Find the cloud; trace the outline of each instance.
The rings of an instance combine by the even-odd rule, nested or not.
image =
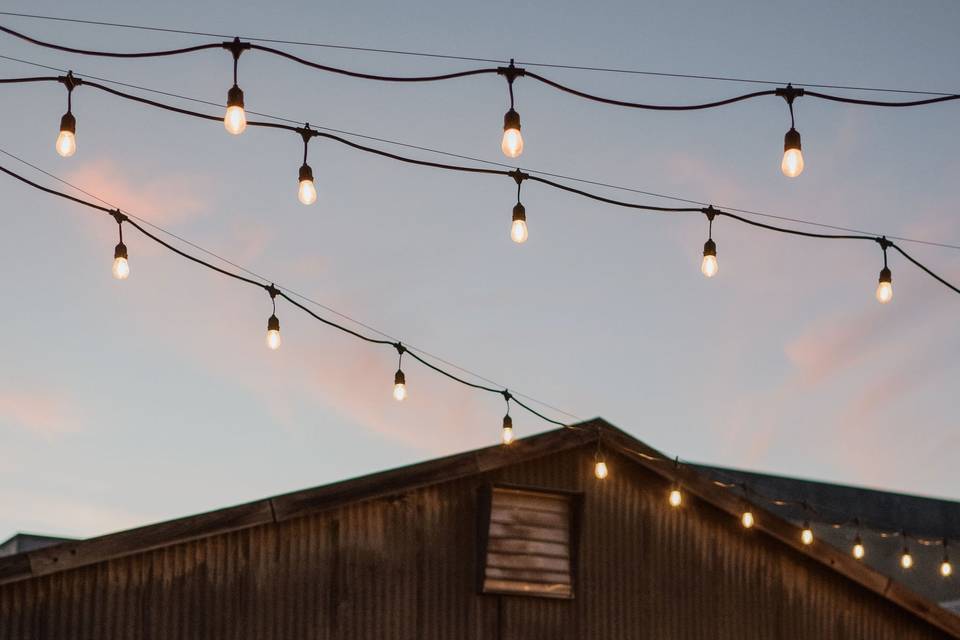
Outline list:
[[[97,159],[84,163],[68,174],[67,180],[117,207],[143,217],[160,226],[175,225],[202,215],[209,210],[209,202],[200,194],[204,193],[201,177],[172,173],[158,174],[142,172],[136,173],[132,167],[122,166],[108,159]]]
[[[0,423],[6,423],[52,440],[62,434],[80,431],[81,425],[76,407],[63,395],[47,390],[21,390],[5,389],[0,392]]]

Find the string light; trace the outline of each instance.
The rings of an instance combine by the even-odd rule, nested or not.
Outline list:
[[[865,553],[865,548],[862,542],[861,536],[857,532],[852,549],[852,554],[855,559],[860,560],[864,559]]]
[[[522,244],[526,242],[528,238],[528,230],[526,222],[525,207],[520,201],[520,195],[522,182],[529,176],[518,170],[510,173],[514,178],[517,184],[517,202],[513,209],[511,229],[511,238],[515,243]]]
[[[601,449],[601,442],[598,438],[595,454],[594,474],[597,479],[602,480],[608,477],[609,473],[608,467]]]
[[[893,296],[892,277],[892,273],[887,264],[887,249],[891,244],[885,237],[881,237],[878,241],[883,251],[884,265],[879,275],[878,284],[876,291],[876,298],[881,304],[885,304],[891,301]]]
[[[524,143],[521,131],[520,115],[514,108],[514,102],[513,83],[515,78],[525,74],[525,70],[517,68],[512,59],[508,67],[501,67],[496,71],[507,78],[510,100],[510,107],[504,116],[503,135],[501,143],[501,149],[505,156],[512,159],[519,157],[523,153]]]
[[[299,170],[298,181],[299,181],[298,194],[298,198],[301,203],[305,205],[311,205],[317,200],[317,194],[312,169],[307,163],[308,148],[310,140],[314,134],[308,122],[301,131],[300,130],[304,145],[303,163]]]
[[[280,348],[282,341],[280,331],[279,319],[276,315],[276,305],[275,300],[278,290],[271,284],[267,290],[270,295],[273,308],[272,315],[268,318],[266,338],[266,343],[269,349],[276,350]]]
[[[406,352],[406,348],[401,343],[396,343],[395,346],[399,354],[398,369],[395,374],[394,381],[393,396],[396,401],[403,401],[407,396],[407,390],[404,372],[402,370],[402,358],[404,353]]]
[[[512,419],[509,414],[504,416],[501,437],[502,441],[504,445],[510,445],[514,440],[514,434],[513,430]]]
[[[755,518],[752,512],[748,506],[743,512],[740,519],[742,526],[746,529],[751,529],[755,524]]]
[[[126,220],[126,216],[117,210],[112,213],[117,221],[119,233],[119,241],[115,248],[112,269],[112,274],[115,279],[119,280],[123,280],[127,279],[130,273],[127,248],[123,241],[123,230],[122,223]]]
[[[678,486],[674,486],[669,492],[668,501],[671,507],[677,508],[681,506],[683,501],[683,494]]]
[[[803,544],[809,546],[814,542],[814,534],[809,522],[804,522],[802,531],[801,532],[801,540]]]
[[[61,157],[67,158],[73,156],[76,151],[76,121],[75,117],[72,113],[72,91],[78,84],[71,71],[66,75],[57,79],[64,84],[67,89],[68,104],[66,113],[61,117],[59,132],[55,145],[56,151]]]
[[[953,568],[949,558],[948,549],[948,542],[945,538],[942,543],[943,545],[944,553],[942,562],[941,562],[939,570],[942,577],[946,578],[951,576],[953,572]]]
[[[914,563],[913,558],[910,552],[909,547],[905,544],[903,548],[900,560],[901,567],[905,570],[908,570],[912,568]]]
[[[719,267],[718,265],[716,245],[712,238],[712,224],[717,211],[713,207],[709,207],[705,210],[708,220],[708,239],[704,245],[701,267],[701,272],[708,278],[712,278],[717,274]]]
[[[799,133],[795,128],[793,104],[795,98],[804,94],[804,90],[795,88],[788,84],[786,88],[776,89],[776,95],[783,96],[788,105],[791,119],[791,126],[784,138],[784,152],[781,164],[781,170],[784,175],[791,178],[797,177],[804,171],[804,162],[801,147],[801,138]]]
[[[250,43],[241,43],[238,37],[231,42],[223,42],[223,47],[229,50],[233,57],[233,86],[228,90],[224,122],[225,130],[234,135],[241,135],[247,127],[247,121],[244,106],[244,95],[237,82],[238,61],[241,54],[244,50],[250,47]]]

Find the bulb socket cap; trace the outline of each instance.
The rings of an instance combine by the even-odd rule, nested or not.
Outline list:
[[[521,130],[520,117],[518,112],[511,108],[504,116],[504,131],[511,129]]]
[[[268,322],[268,331],[279,331],[280,327],[279,320],[275,314],[274,314],[269,317]]]
[[[784,152],[788,151],[792,149],[801,150],[801,137],[799,133],[795,128],[792,127],[785,135],[784,142]]]
[[[703,255],[716,257],[717,253],[716,246],[715,242],[711,239],[707,239],[709,240],[704,243]]]
[[[228,90],[227,99],[227,107],[237,107],[244,108],[244,98],[243,91],[235,84]]]
[[[504,430],[513,428],[511,416],[507,415],[505,415],[503,419],[503,428]]]
[[[76,130],[76,120],[72,113],[69,111],[62,116],[60,124],[60,132],[67,132],[75,134]]]
[[[398,369],[395,375],[394,382],[395,385],[399,385],[404,384],[405,386],[405,376],[402,370]]]
[[[128,254],[126,245],[122,241],[116,245],[114,255],[114,259],[128,259]]]
[[[313,182],[314,180],[314,176],[311,168],[308,164],[304,163],[299,170],[298,182],[308,181]]]
[[[521,221],[526,222],[525,207],[521,203],[517,203],[513,209],[513,216],[512,218],[513,222]]]
[[[879,283],[892,283],[892,272],[888,267],[884,267],[881,271],[879,275]]]

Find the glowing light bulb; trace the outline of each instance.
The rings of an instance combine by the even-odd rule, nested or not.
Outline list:
[[[279,321],[275,314],[268,319],[268,328],[266,336],[266,345],[272,350],[278,350],[282,342],[280,331]]]
[[[116,245],[112,271],[113,277],[118,280],[124,280],[128,278],[130,271],[128,260],[127,247],[121,242]]]
[[[70,157],[76,153],[76,140],[75,136],[76,126],[76,119],[69,111],[61,117],[60,131],[55,146],[58,154],[62,157]]]
[[[751,511],[747,510],[742,513],[741,518],[741,523],[744,528],[749,529],[753,527],[755,523],[755,518]]]
[[[510,445],[514,440],[514,435],[512,423],[512,419],[509,415],[505,415],[503,421],[502,434],[502,441],[504,445]]]
[[[712,239],[708,239],[704,246],[703,255],[703,259],[701,265],[701,271],[705,277],[712,278],[717,274],[719,267],[717,258],[716,245]]]
[[[900,560],[901,567],[906,570],[911,569],[914,563],[911,555],[909,549],[905,547],[903,550]]]
[[[501,146],[502,152],[509,158],[517,158],[522,154],[524,146],[523,140],[520,129],[521,129],[519,114],[512,108],[505,114],[504,121],[504,131]]]
[[[682,494],[679,488],[674,488],[670,491],[668,500],[670,505],[675,508],[682,506]]]
[[[853,557],[859,560],[864,558],[865,554],[865,548],[859,535],[855,539],[854,545],[852,549],[852,553]]]
[[[811,545],[814,540],[814,535],[809,523],[805,523],[801,533],[801,540],[804,545]]]
[[[948,577],[952,575],[953,569],[949,559],[945,558],[940,566],[940,574],[944,577]]]
[[[234,135],[239,135],[245,130],[247,123],[244,107],[244,99],[242,91],[235,83],[228,92],[227,101],[227,107],[224,118],[224,124],[227,131]]]
[[[605,479],[608,475],[609,471],[605,461],[601,460],[597,460],[595,464],[594,472],[597,479]]]
[[[786,176],[792,178],[798,177],[804,171],[804,162],[801,147],[801,143],[800,134],[792,127],[785,136],[784,147],[784,153],[781,165],[782,173]]]
[[[526,223],[525,208],[521,203],[517,203],[513,209],[513,213],[511,231],[511,239],[516,243],[521,244],[527,241],[528,237],[528,231]]]
[[[399,368],[395,375],[393,394],[394,399],[398,401],[403,401],[407,396],[407,391],[405,383],[405,375]]]
[[[317,193],[312,170],[309,165],[305,164],[300,167],[298,180],[299,180],[298,198],[301,203],[305,205],[313,204],[317,198]]]
[[[880,303],[885,304],[891,301],[893,296],[892,279],[892,274],[889,268],[885,267],[880,272],[878,285],[876,291],[876,298]]]

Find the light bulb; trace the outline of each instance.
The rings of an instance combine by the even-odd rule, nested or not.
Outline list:
[[[913,559],[908,548],[905,547],[901,556],[900,563],[902,568],[906,570],[912,568],[913,564]]]
[[[865,549],[858,534],[853,547],[852,550],[853,557],[859,560],[864,558],[865,554]]]
[[[704,246],[703,255],[703,259],[701,265],[701,271],[705,277],[711,278],[717,274],[719,267],[717,258],[716,245],[712,239],[708,239]]]
[[[246,117],[244,109],[244,99],[242,91],[235,83],[228,92],[227,103],[227,107],[224,118],[224,124],[227,131],[234,135],[238,135],[244,132],[247,125]]]
[[[509,415],[505,415],[503,421],[502,434],[502,440],[503,444],[508,445],[514,441],[514,435],[512,423],[512,419]]]
[[[670,491],[668,500],[671,507],[677,508],[681,506],[682,502],[682,494],[679,488],[674,488]]]
[[[521,244],[527,241],[528,237],[528,231],[526,223],[525,208],[521,203],[517,203],[513,209],[513,214],[511,230],[511,239],[516,243]]]
[[[876,298],[880,303],[885,304],[892,300],[893,295],[892,280],[892,274],[889,268],[885,267],[880,272],[878,284],[876,291]]]
[[[114,260],[112,268],[113,277],[118,280],[124,280],[128,278],[130,271],[126,246],[121,242],[116,246]]]
[[[944,577],[948,577],[952,575],[953,569],[949,559],[945,558],[940,566],[940,574]]]
[[[608,475],[609,471],[605,461],[601,460],[596,460],[594,472],[597,479],[605,479]]]
[[[298,180],[299,180],[298,198],[301,203],[305,205],[313,204],[317,198],[317,193],[312,170],[309,165],[305,164],[300,167]]]
[[[754,516],[751,511],[747,510],[742,513],[741,519],[741,523],[743,527],[749,529],[753,527],[755,523]]]
[[[266,336],[266,345],[272,350],[278,350],[282,342],[280,331],[279,321],[275,314],[268,319],[268,328]]]
[[[800,134],[792,127],[785,136],[784,147],[784,153],[781,165],[781,169],[784,175],[791,178],[799,176],[803,171],[804,167],[804,163],[801,146]]]
[[[801,540],[804,545],[811,545],[814,540],[814,535],[812,530],[809,525],[809,523],[805,523],[801,533]]]
[[[405,375],[399,368],[395,375],[395,380],[393,394],[394,399],[398,401],[403,401],[407,396],[407,391],[405,383]]]
[[[517,158],[522,154],[524,146],[523,140],[520,129],[521,129],[519,114],[512,108],[505,114],[504,121],[504,131],[501,146],[502,152],[509,158]]]
[[[70,157],[76,153],[76,141],[75,137],[76,125],[75,117],[69,111],[61,117],[60,131],[56,143],[56,151],[62,157]]]

